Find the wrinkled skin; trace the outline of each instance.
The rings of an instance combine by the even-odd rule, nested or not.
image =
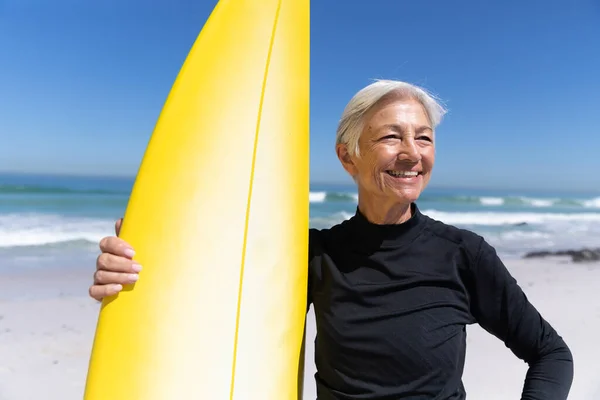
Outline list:
[[[96,261],[96,270],[93,277],[93,283],[88,290],[91,297],[99,301],[108,296],[115,295],[123,289],[123,285],[131,284],[137,281],[141,267],[132,260],[134,253],[133,248],[127,243],[118,237],[122,221],[122,219],[118,219],[115,225],[115,236],[109,236],[105,237],[100,241],[99,245],[101,252]]]
[[[400,223],[410,218],[410,204],[416,201],[429,182],[435,159],[434,133],[424,108],[418,101],[391,96],[383,100],[366,115],[363,130],[360,138],[358,155],[351,155],[346,146],[341,144],[337,146],[337,154],[344,168],[357,182],[359,194],[359,209],[372,223],[385,224]],[[390,175],[387,171],[418,171],[418,176],[409,178],[397,178]]]
[[[416,200],[429,182],[435,158],[434,133],[426,112],[419,102],[392,95],[380,101],[365,117],[364,128],[359,141],[359,155],[352,155],[345,145],[338,145],[336,151],[344,169],[354,178],[358,186],[359,198],[358,208],[372,223],[387,224],[400,223],[410,218],[410,204]],[[104,297],[116,294],[122,290],[123,286],[137,281],[141,267],[132,260],[134,248],[118,237],[122,219],[118,219],[115,226],[115,236],[104,237],[100,243],[101,253],[97,260],[93,283],[89,289],[89,295],[99,301]],[[386,171],[417,171],[419,176],[408,178],[395,178]]]

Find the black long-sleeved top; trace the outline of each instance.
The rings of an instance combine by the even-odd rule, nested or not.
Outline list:
[[[573,378],[573,365],[571,352],[563,340],[529,301],[489,244],[479,235],[434,220],[424,215],[413,205],[413,217],[401,225],[378,225],[370,223],[358,210],[352,218],[329,229],[310,231],[309,304],[313,303],[317,327],[315,351],[317,394],[319,400],[374,400],[423,399],[450,400],[466,398],[462,377],[466,346],[466,325],[476,323],[503,341],[514,354],[529,364],[522,395],[523,400],[566,400]]]

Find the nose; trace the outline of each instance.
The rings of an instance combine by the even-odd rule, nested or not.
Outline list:
[[[418,149],[415,139],[412,137],[405,137],[401,142],[401,147],[398,155],[398,159],[402,161],[409,162],[418,163],[421,159],[421,155]]]

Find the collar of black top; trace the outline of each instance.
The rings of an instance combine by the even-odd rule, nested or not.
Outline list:
[[[413,241],[421,231],[425,220],[416,204],[412,202],[411,207],[411,218],[406,222],[399,224],[376,224],[369,221],[361,212],[357,206],[355,214],[349,221],[352,227],[353,235],[356,239],[360,247],[365,248],[365,244],[368,249],[397,247],[405,245]]]

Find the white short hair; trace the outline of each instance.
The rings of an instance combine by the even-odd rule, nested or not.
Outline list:
[[[345,144],[348,148],[349,153],[353,155],[359,155],[358,142],[363,129],[363,120],[366,113],[381,100],[389,95],[396,94],[408,98],[414,99],[422,104],[428,117],[433,129],[438,126],[446,112],[445,108],[439,103],[434,96],[422,88],[402,81],[386,80],[376,80],[376,81],[357,92],[349,102],[343,112],[336,134],[336,144]]]

